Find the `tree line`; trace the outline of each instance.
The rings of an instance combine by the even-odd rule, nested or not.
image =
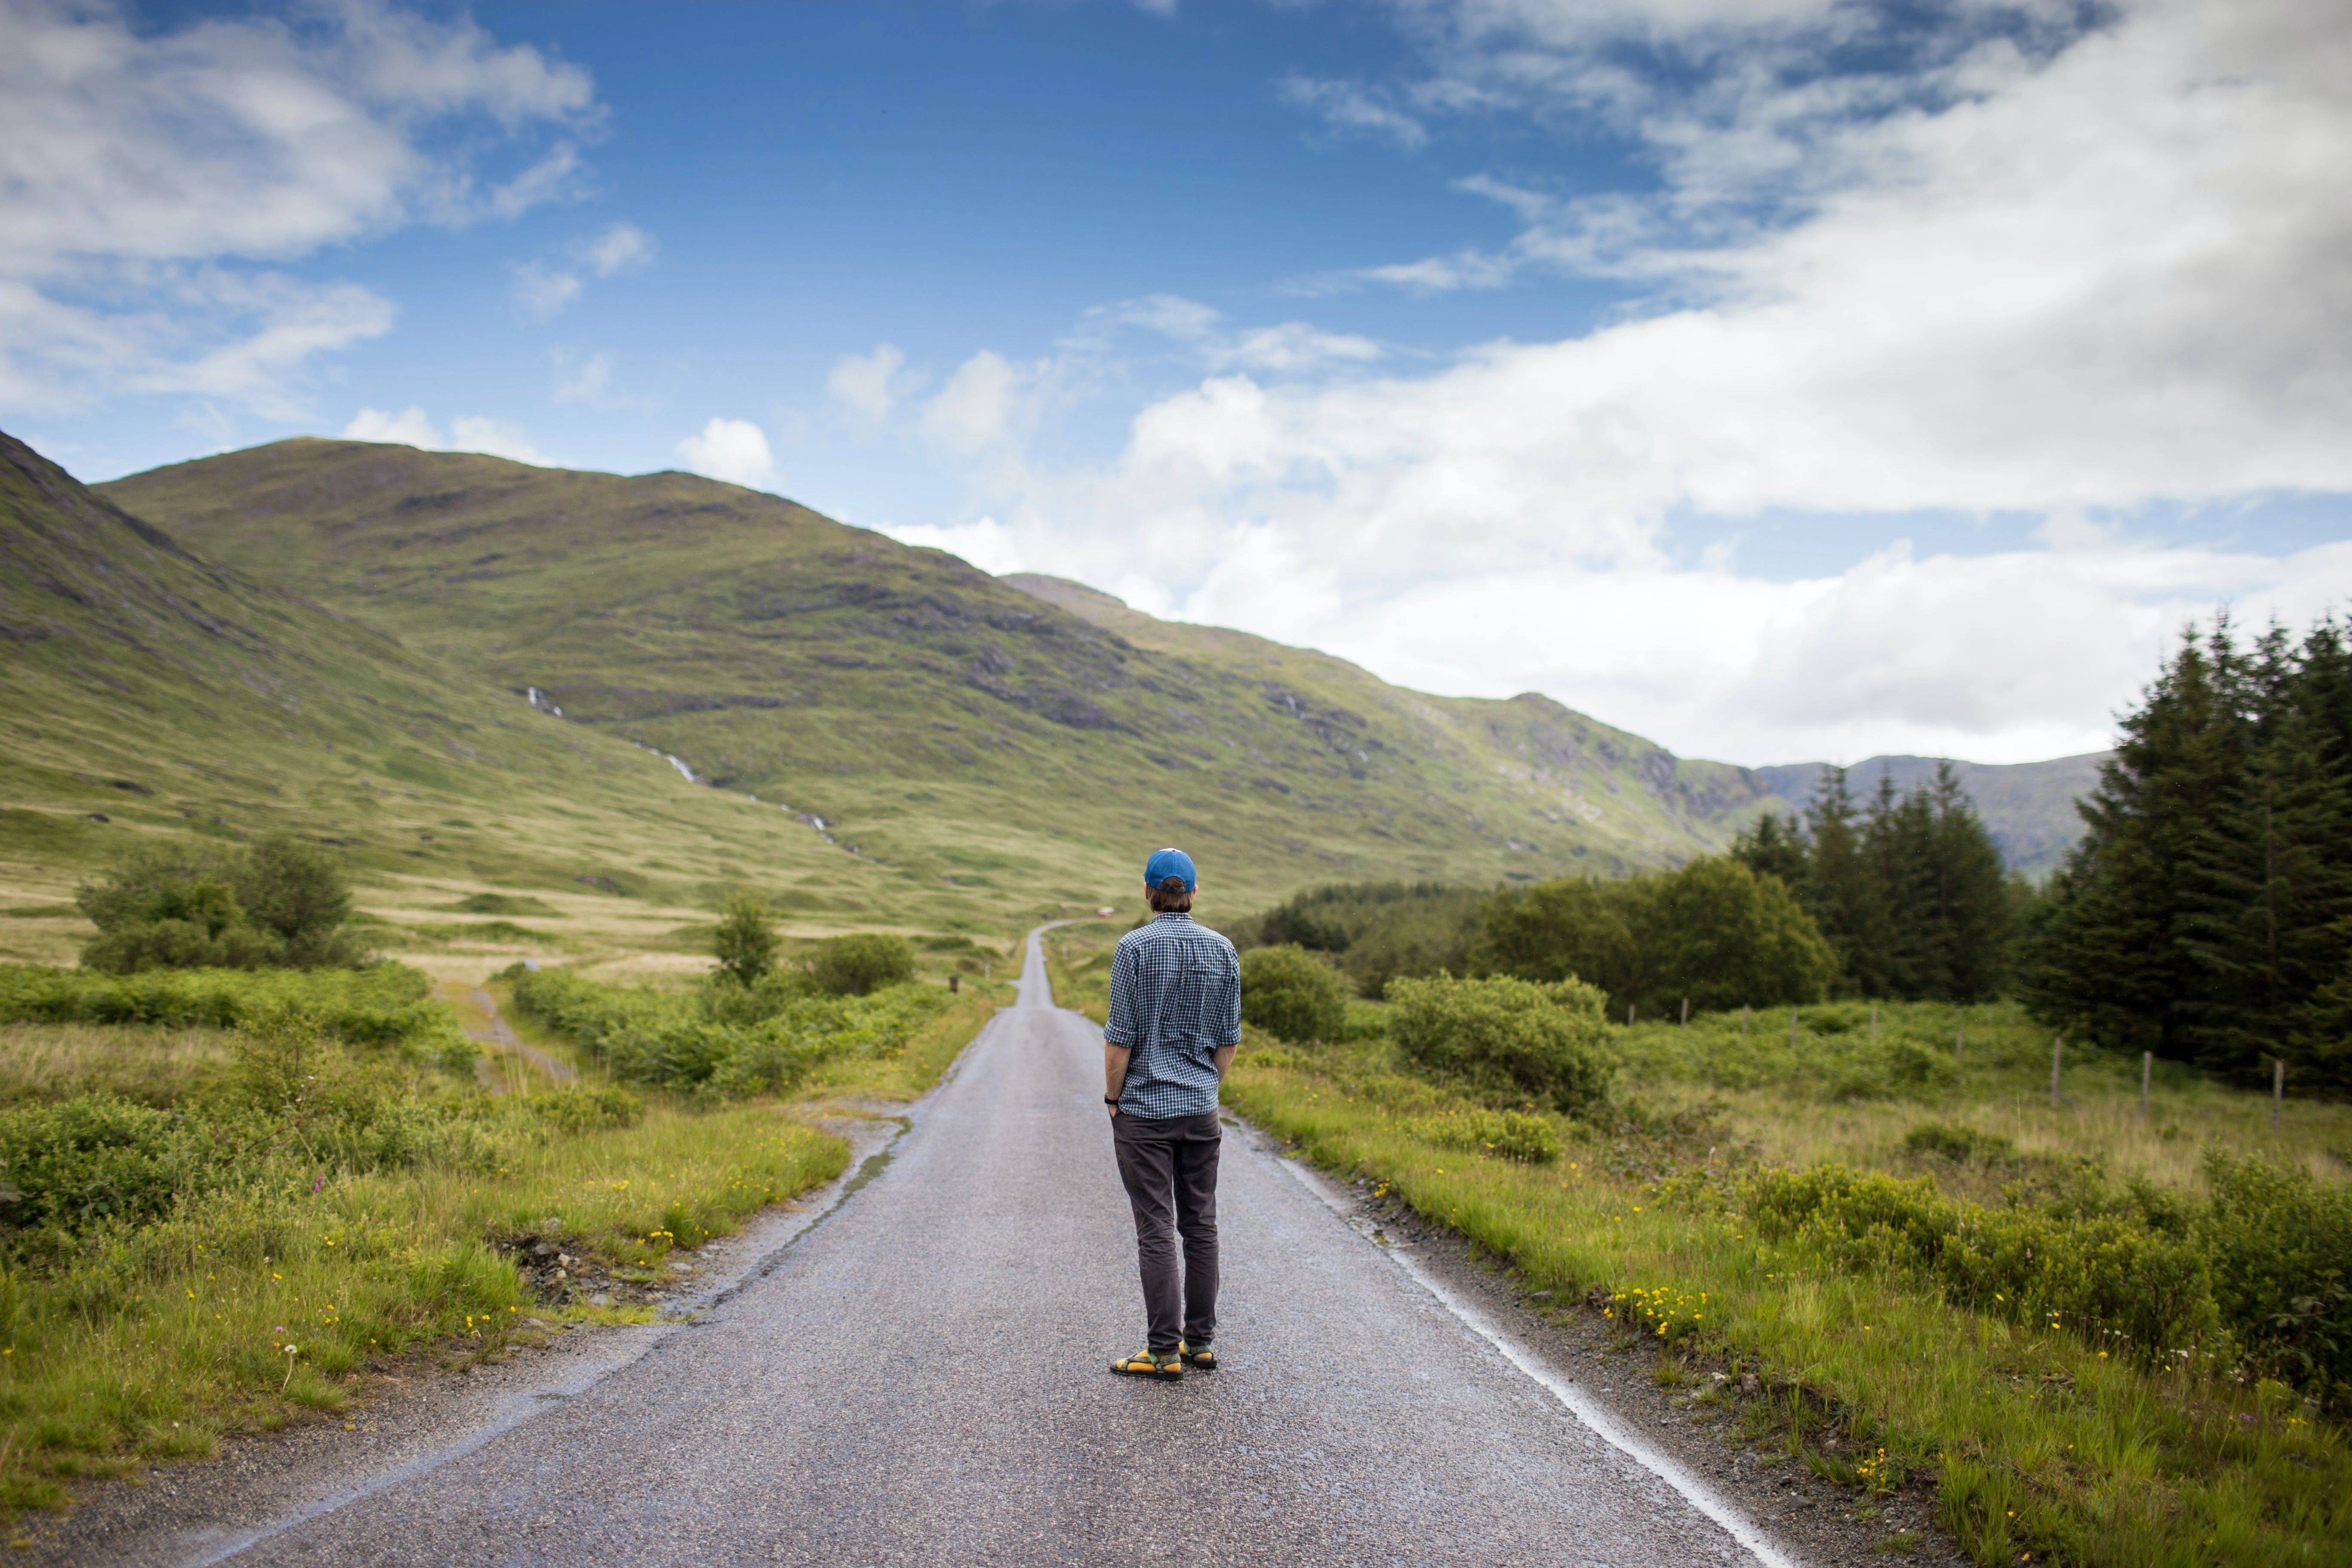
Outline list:
[[[2020,992],[2037,1016],[2103,1041],[2243,1078],[2266,1078],[2274,1059],[2317,1087],[2352,1088],[2352,658],[2342,626],[2325,618],[2299,640],[2276,624],[2245,647],[2223,616],[2201,634],[2189,630],[2123,725],[2120,744],[2083,810],[2088,831],[2053,876],[2034,929]]]
[[[1885,778],[1867,805],[1856,806],[1843,771],[1829,769],[1801,820],[1763,816],[1726,856],[1701,857],[1676,869],[1609,880],[1576,877],[1486,891],[1427,883],[1339,886],[1307,890],[1232,934],[1244,946],[1288,945],[1319,954],[1368,997],[1383,994],[1391,979],[1448,973],[1555,984],[1580,979],[1604,992],[1613,1017],[1677,1016],[1685,1005],[1699,1010],[1823,1001],[1835,994],[1974,1002],[1997,994],[2010,977],[2015,936],[2032,892],[2004,877],[1997,850],[1948,765],[1931,784],[1905,794]]]

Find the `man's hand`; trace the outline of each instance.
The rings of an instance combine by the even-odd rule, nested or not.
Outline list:
[[[1105,1090],[1107,1100],[1113,1102],[1105,1107],[1114,1119],[1119,1111],[1115,1102],[1121,1093],[1130,1058],[1129,1048],[1106,1040],[1104,1045]]]

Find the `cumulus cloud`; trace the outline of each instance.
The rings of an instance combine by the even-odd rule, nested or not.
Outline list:
[[[580,296],[585,285],[576,274],[551,270],[538,262],[522,262],[512,268],[514,293],[518,303],[535,320],[551,320]]]
[[[520,426],[511,422],[486,416],[463,416],[454,418],[446,436],[428,417],[420,406],[411,405],[394,414],[363,406],[343,430],[344,439],[403,444],[425,449],[481,453],[540,466],[549,466],[551,460],[534,447]]]
[[[352,286],[298,282],[254,264],[288,260],[421,220],[452,224],[511,214],[575,189],[580,165],[574,141],[594,131],[599,112],[588,73],[527,47],[503,46],[469,20],[440,21],[367,0],[322,8],[299,26],[267,16],[216,16],[175,26],[140,26],[113,5],[16,0],[0,6],[0,399],[15,405],[80,405],[117,391],[205,392],[284,418],[297,406],[303,373],[318,357],[389,330],[390,303]]]
[[[713,479],[756,489],[772,488],[776,480],[770,445],[764,432],[753,421],[713,416],[700,432],[678,441],[674,450],[689,469]]]
[[[888,416],[909,378],[904,374],[905,355],[896,346],[884,342],[866,354],[845,355],[835,362],[827,377],[827,394],[841,406],[867,420],[879,421]]]
[[[624,221],[615,223],[582,247],[582,258],[598,278],[608,278],[650,267],[657,248],[652,236],[635,224]]]
[[[1018,374],[1008,360],[985,349],[968,359],[924,406],[919,427],[927,443],[950,455],[967,458],[976,457],[1008,435],[1014,411]]]
[[[558,268],[533,259],[511,267],[516,300],[534,320],[551,320],[581,297],[586,289],[583,270],[602,279],[650,267],[657,248],[652,236],[637,226],[625,221],[615,223],[599,235],[575,242],[569,248],[571,265]]]
[[[1413,8],[1442,76],[1398,94],[1422,112],[1510,113],[1644,138],[1664,176],[1655,194],[1569,202],[1493,179],[1471,188],[1528,223],[1514,248],[1389,264],[1388,279],[1430,289],[1503,282],[1535,265],[1622,279],[1649,291],[1623,318],[1561,342],[1489,343],[1428,373],[1372,374],[1343,356],[1286,379],[1239,357],[1137,414],[1117,461],[1088,472],[1027,470],[982,500],[1024,560],[1102,584],[1158,583],[1162,608],[1335,647],[1397,678],[1459,692],[1543,689],[1689,751],[1758,762],[1905,746],[2009,757],[2096,745],[2180,619],[2225,601],[2305,616],[2352,596],[2352,550],[2155,548],[2133,521],[2153,511],[2352,490],[2352,212],[2339,188],[2352,138],[2352,10],[2301,0],[2126,0],[2090,24],[1963,8],[1951,26],[1855,75],[1798,71],[1832,30],[1867,45],[1889,14],[1828,5],[1633,4],[1562,6],[1478,0]],[[1969,555],[1886,547],[1843,573],[1792,583],[1741,573],[1736,547],[1693,563],[1688,542],[1764,515],[1874,520],[1883,540],[1916,513],[2046,517],[2040,547]],[[1647,50],[1668,57],[1679,86],[1643,77],[1623,62]]]

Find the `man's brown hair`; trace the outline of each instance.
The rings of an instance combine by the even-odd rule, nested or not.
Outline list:
[[[1147,901],[1154,913],[1188,912],[1192,910],[1194,893],[1185,888],[1181,878],[1171,875],[1162,879],[1160,884],[1147,889]]]

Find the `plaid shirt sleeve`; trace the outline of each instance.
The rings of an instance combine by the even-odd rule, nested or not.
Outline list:
[[[1137,955],[1131,944],[1122,942],[1114,954],[1104,1037],[1110,1044],[1131,1048],[1137,1040],[1136,995]]]
[[[1219,1014],[1219,1031],[1217,1037],[1220,1047],[1237,1045],[1241,1037],[1241,991],[1237,955],[1229,945],[1223,953],[1226,982],[1223,1002]]]

